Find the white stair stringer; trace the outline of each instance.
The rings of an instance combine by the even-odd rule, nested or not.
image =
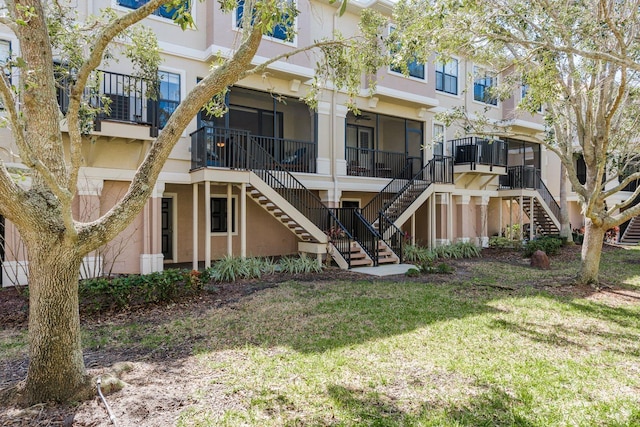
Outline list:
[[[434,192],[435,185],[431,184],[400,214],[394,222],[394,225],[399,228],[407,221],[411,218],[411,217],[428,199]]]
[[[302,213],[257,175],[252,172],[250,178],[248,192],[252,199],[283,224],[299,238],[304,241],[320,243],[328,243],[328,236]],[[334,251],[339,254],[338,250]]]

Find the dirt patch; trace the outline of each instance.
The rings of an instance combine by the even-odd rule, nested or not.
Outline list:
[[[128,368],[121,371],[120,377],[127,385],[124,391],[107,396],[119,426],[174,426],[184,407],[193,407],[197,390],[221,388],[211,376],[200,374],[204,369],[193,351],[203,337],[196,331],[191,335],[169,347],[161,345],[151,350],[147,347],[132,345],[124,349],[100,348],[85,352],[85,363],[90,374],[95,376],[110,373],[117,364],[127,360]],[[380,278],[334,268],[326,269],[322,273],[305,275],[275,274],[256,279],[214,285],[215,289],[192,298],[169,304],[133,307],[126,311],[105,313],[82,313],[82,327],[90,332],[106,324],[129,324],[134,317],[142,324],[160,325],[185,316],[203,316],[212,308],[235,304],[246,296],[291,280],[302,282],[332,282],[337,280],[404,281],[439,283],[458,281],[470,275],[473,263],[489,261],[521,265],[529,263],[519,253],[507,250],[485,249],[479,259],[446,261],[457,269],[453,275],[441,274],[425,275],[412,278],[404,276],[391,276]],[[40,405],[26,409],[0,405],[0,426],[111,426],[104,404],[98,398],[76,405]],[[28,299],[24,291],[16,288],[0,290],[0,332],[27,330]],[[640,293],[623,289],[605,288],[598,292],[588,286],[558,286],[547,288],[542,282],[540,286],[558,295],[599,300],[612,305],[635,303],[640,302]],[[0,362],[0,389],[14,387],[26,374],[28,362],[25,358]],[[571,262],[580,259],[580,246],[564,247],[560,255],[552,257],[552,262],[562,261]],[[208,408],[211,412],[233,407],[238,403],[221,391],[217,404],[220,408]],[[604,251],[621,250],[612,246],[605,246]]]

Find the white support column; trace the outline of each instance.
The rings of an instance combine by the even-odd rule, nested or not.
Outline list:
[[[192,186],[192,207],[193,211],[192,216],[192,237],[193,243],[192,266],[192,270],[198,270],[198,184],[194,183]]]
[[[499,199],[499,226],[498,235],[501,236],[503,224],[503,199],[501,196]]]
[[[446,238],[449,243],[453,243],[453,198],[452,193],[447,193],[447,234]]]
[[[79,214],[82,221],[89,222],[96,219],[100,216],[100,198],[104,184],[104,180],[89,178],[84,176],[78,179],[77,195],[79,199]],[[83,259],[83,265],[80,270],[80,278],[98,277],[103,275],[104,269],[104,259],[101,252],[97,250],[86,255]],[[27,284],[26,279],[26,265],[23,270],[25,273],[25,281],[19,284]],[[11,281],[7,280],[3,277],[3,284],[11,283]],[[8,262],[4,261],[2,267]],[[9,267],[8,271],[13,271]],[[7,243],[6,238],[4,243]]]
[[[519,200],[519,240],[522,240],[524,237],[523,232],[523,228],[524,222],[523,224],[524,219],[523,218],[524,214],[523,205],[523,200],[524,200],[522,195],[520,195]]]
[[[205,268],[209,268],[211,265],[211,187],[210,189],[211,181],[205,181],[204,184],[205,191],[204,192],[205,214],[205,229],[203,234],[205,237]]]
[[[438,231],[437,233],[438,223],[437,221],[438,217],[438,209],[437,211],[438,203],[437,201],[438,197],[435,193],[428,199],[431,200],[431,205],[429,210],[429,214],[431,217],[431,223],[429,228],[431,229],[431,235],[430,233],[431,238],[429,241],[429,248],[433,249],[436,247],[436,243],[438,239]],[[439,196],[442,197],[442,195]]]
[[[533,240],[535,236],[535,215],[534,200],[534,196],[530,197],[530,211],[531,215],[530,217],[529,236],[529,240]]]
[[[143,210],[143,252],[140,256],[140,273],[145,274],[158,271],[162,271],[164,267],[163,262],[161,228],[161,201],[165,187],[165,182],[157,182],[152,193]]]
[[[479,242],[481,247],[485,248],[489,246],[488,227],[488,205],[490,200],[489,196],[480,196],[478,200],[480,207],[480,231]]]
[[[318,156],[316,160],[317,174],[324,175],[330,175],[331,171],[331,144],[334,142],[330,131],[331,127],[331,103],[324,101],[319,101],[316,109],[317,119]]]
[[[240,195],[240,222],[241,244],[241,257],[246,258],[247,242],[247,233],[246,226],[247,222],[246,211],[246,185],[241,182],[240,187],[241,194]]]
[[[229,256],[233,256],[233,243],[232,241],[233,231],[232,227],[233,223],[233,218],[232,211],[233,213],[232,205],[233,201],[232,196],[232,184],[228,182],[227,187],[227,253]]]
[[[415,233],[416,235],[416,230],[415,211],[411,216],[411,244],[414,245],[415,245],[416,240]]]

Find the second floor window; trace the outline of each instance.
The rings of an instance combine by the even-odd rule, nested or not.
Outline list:
[[[452,59],[445,63],[441,62],[436,62],[436,90],[451,94],[458,95],[458,60]]]
[[[10,41],[4,40],[0,40],[0,66],[9,80],[11,79],[11,71],[9,67],[9,61],[11,54],[11,45]],[[0,110],[4,110],[4,106],[0,100]]]
[[[421,63],[414,59],[407,62],[407,66],[406,66],[408,74],[411,77],[423,80],[425,79],[425,64]],[[403,73],[404,71],[401,67],[397,66],[395,67],[391,67],[390,70],[397,73]],[[395,31],[395,27],[391,26],[389,30],[390,33]]]
[[[172,6],[166,5],[162,6],[153,12],[154,15],[169,19],[172,19],[176,11]],[[139,8],[148,2],[148,0],[117,0],[117,4],[123,7],[131,9],[137,9]],[[187,5],[189,4],[187,1]]]
[[[475,78],[474,83],[474,100],[477,101],[492,105],[497,105],[498,99],[491,91],[497,86],[497,78],[494,74],[482,69],[478,67],[474,67],[474,74]]]
[[[181,88],[180,75],[164,71],[159,71],[158,75],[159,79],[158,104],[158,124],[161,129],[166,125],[167,121],[179,104],[181,100]]]
[[[280,22],[274,26],[272,30],[265,34],[266,36],[288,42],[293,42],[294,38],[293,28],[294,22],[294,17],[287,12],[283,12]],[[242,20],[244,13],[244,0],[239,0],[236,12],[236,27],[240,28],[242,25]],[[291,8],[294,3],[290,3]]]

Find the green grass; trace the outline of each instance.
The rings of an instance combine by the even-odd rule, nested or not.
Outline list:
[[[440,284],[375,281],[317,283],[290,282],[196,316],[177,317],[163,324],[137,323],[97,325],[83,335],[87,348],[169,348],[192,342],[201,369],[193,375],[208,379],[209,384],[193,394],[176,425],[184,426],[640,426],[640,263],[640,250],[605,252],[602,267],[607,283],[622,287],[631,297],[609,292],[577,297],[565,292],[559,295],[531,286],[543,284],[552,292],[574,274],[577,263],[552,261],[551,271],[482,261],[471,263],[472,274],[455,278],[458,283]],[[15,356],[24,345],[24,334],[4,334],[0,357]]]

